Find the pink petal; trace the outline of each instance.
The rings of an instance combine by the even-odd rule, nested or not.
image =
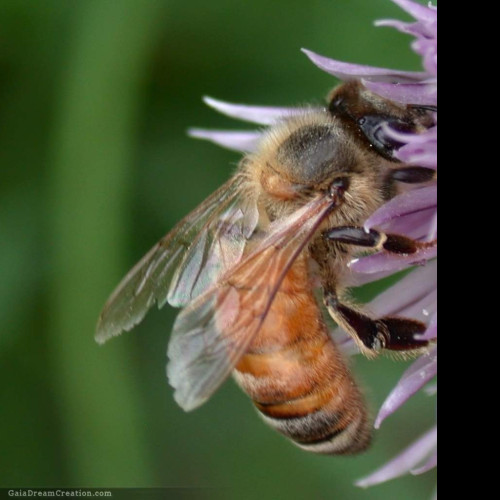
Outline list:
[[[437,450],[435,450],[424,464],[416,468],[414,468],[410,470],[411,474],[415,475],[419,475],[428,471],[437,466]]]
[[[362,82],[368,89],[381,96],[405,104],[428,105],[437,105],[437,86],[436,82],[429,80],[425,80],[415,83],[391,83],[376,81],[371,81],[363,79]]]
[[[412,265],[422,265],[428,260],[432,259],[437,256],[437,245],[433,245],[429,247],[419,250],[413,254],[403,256],[399,256],[387,253],[380,253],[359,259],[352,260],[349,264],[351,270],[358,273],[379,273],[389,271],[395,272],[406,268]]]
[[[262,136],[262,132],[253,131],[249,132],[233,131],[210,130],[191,128],[188,131],[188,135],[192,137],[207,140],[224,147],[241,152],[250,152],[255,150],[259,141]]]
[[[427,7],[423,5],[413,2],[409,0],[391,0],[396,4],[411,15],[418,21],[423,21],[427,23],[432,23],[436,22],[437,16],[437,8],[431,5]]]
[[[434,312],[431,320],[426,331],[423,335],[417,337],[420,339],[425,340],[432,340],[437,338],[437,305],[435,305],[434,308]],[[437,296],[436,298],[436,303],[437,301]]]
[[[418,54],[422,56],[422,61],[424,69],[430,74],[437,76],[437,40],[430,40],[422,37],[412,42],[412,49]]]
[[[374,25],[378,27],[389,27],[394,28],[399,31],[403,33],[410,34],[416,36],[422,33],[421,23],[416,23],[412,22],[410,23],[392,19],[383,19],[375,21]]]
[[[428,129],[424,132],[419,134],[413,133],[401,132],[389,127],[390,126],[384,126],[384,133],[389,135],[393,138],[401,142],[405,143],[405,145],[416,144],[425,145],[430,143],[434,144],[437,140],[437,128],[438,127],[434,126]],[[435,120],[437,120],[437,116],[435,113]],[[399,151],[403,148],[401,148],[397,151]]]
[[[391,315],[401,315],[415,318],[424,321],[428,321],[434,313],[436,308],[437,270],[437,261],[431,261],[425,266],[416,269],[389,288],[380,294],[370,303],[369,308],[372,311],[378,316]]]
[[[383,224],[377,227],[389,233],[403,234],[417,240],[424,240],[429,241],[435,238],[434,217],[436,214],[436,208],[431,208],[429,209],[424,209],[408,215],[390,220],[387,224]],[[434,238],[429,238],[429,234],[434,234]]]
[[[404,134],[389,128],[385,128],[385,133],[390,137],[405,144],[399,148],[395,155],[400,160],[405,163],[410,164],[423,166],[435,169],[437,168],[437,125],[420,134]]]
[[[351,270],[353,269],[348,269],[352,272],[346,275],[346,286],[351,287],[355,287],[374,282],[385,278],[394,273],[391,271],[385,271],[370,273],[371,274],[363,273],[358,273]],[[354,261],[350,261],[353,263],[359,259],[355,259]],[[350,265],[348,263],[348,268]]]
[[[422,147],[417,144],[409,144],[404,146],[397,151],[395,156],[403,162],[406,163],[429,168],[436,169],[437,165],[437,141],[434,145],[429,143]]]
[[[342,80],[351,80],[363,78],[367,80],[374,81],[397,82],[401,83],[408,82],[416,82],[421,80],[427,76],[426,73],[402,71],[383,68],[379,68],[363,65],[347,63],[322,56],[306,49],[301,49],[309,58],[314,64],[324,71],[333,75]]]
[[[436,212],[433,217],[430,224],[429,232],[426,238],[427,241],[432,241],[430,240],[436,239],[437,233],[437,212]]]
[[[437,205],[437,186],[434,185],[406,192],[393,198],[386,203],[367,219],[363,227],[367,230],[376,227],[386,227],[394,220],[402,217],[406,217],[416,213],[431,209],[435,209]]]
[[[275,123],[280,119],[286,117],[304,113],[304,108],[279,107],[254,106],[229,103],[206,96],[202,99],[206,104],[221,113],[234,118],[263,125],[271,125]]]
[[[400,407],[413,395],[435,376],[437,372],[437,346],[427,354],[421,356],[407,369],[398,383],[386,399],[381,408],[375,422],[374,427],[378,429],[383,421]]]
[[[400,454],[382,467],[370,475],[356,482],[356,485],[365,488],[403,475],[409,472],[413,469],[420,463],[436,450],[437,436],[437,429],[435,426],[407,448]]]
[[[402,142],[407,143],[425,143],[430,141],[428,140],[437,140],[437,128],[434,126],[429,128],[425,131],[421,133],[413,133],[401,132],[394,129],[388,128],[388,132],[396,139],[398,139]],[[437,113],[434,113],[434,119],[437,124]]]

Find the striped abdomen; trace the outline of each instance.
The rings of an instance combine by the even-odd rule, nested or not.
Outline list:
[[[369,443],[371,434],[364,401],[341,355],[331,339],[310,286],[305,260],[301,256],[289,271],[277,293],[267,317],[259,333],[237,365],[234,374],[236,381],[251,398],[266,422],[272,427],[292,440],[300,447],[317,453],[340,454],[354,453],[363,450]]]

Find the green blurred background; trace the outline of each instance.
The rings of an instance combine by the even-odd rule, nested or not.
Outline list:
[[[226,179],[239,159],[237,154],[185,136],[188,126],[245,128],[202,105],[202,94],[236,102],[276,105],[319,103],[336,81],[313,66],[299,50],[302,46],[342,60],[405,69],[420,69],[420,62],[408,47],[411,39],[388,28],[373,28],[373,20],[390,17],[410,19],[388,0],[216,0],[212,2],[171,0],[0,0],[0,362],[0,487],[201,487],[217,498],[426,499],[434,488],[435,474],[403,478],[363,491],[351,484],[386,461],[433,424],[433,401],[419,394],[383,424],[371,449],[363,456],[348,458],[314,456],[297,449],[262,423],[245,395],[230,380],[204,407],[187,415],[175,405],[165,375],[165,350],[175,310],[152,311],[136,330],[100,348],[92,339],[100,308],[119,279],[168,229]],[[354,367],[375,412],[408,364],[384,359],[371,361],[354,359]],[[358,295],[366,301],[377,292],[377,285],[362,289]]]

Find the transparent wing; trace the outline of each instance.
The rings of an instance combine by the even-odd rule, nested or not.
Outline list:
[[[167,372],[170,384],[175,388],[174,396],[179,405],[187,411],[195,408],[209,398],[229,374],[258,332],[270,309],[274,298],[283,280],[296,258],[303,250],[332,206],[332,200],[326,196],[313,200],[284,221],[272,223],[266,233],[253,249],[246,253],[239,263],[220,277],[219,281],[182,310],[176,320],[168,350],[169,362]]]
[[[242,191],[243,179],[239,176],[235,176],[180,222],[142,258],[125,277],[112,294],[103,308],[97,325],[96,340],[101,344],[110,338],[130,329],[141,321],[153,304],[157,303],[159,308],[167,302],[177,307],[187,304],[209,287],[221,273],[238,262],[257,224],[258,214],[255,200]]]

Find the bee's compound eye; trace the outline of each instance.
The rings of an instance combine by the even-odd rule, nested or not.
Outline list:
[[[330,103],[328,107],[329,111],[333,113],[340,110],[344,110],[345,106],[345,102],[343,97],[341,96],[336,96]]]
[[[344,191],[348,189],[349,185],[349,179],[346,177],[341,177],[334,180],[331,187],[334,189],[338,190],[342,190]]]
[[[334,180],[330,186],[329,191],[330,197],[338,202],[343,196],[349,186],[349,179],[346,177],[339,177]]]

